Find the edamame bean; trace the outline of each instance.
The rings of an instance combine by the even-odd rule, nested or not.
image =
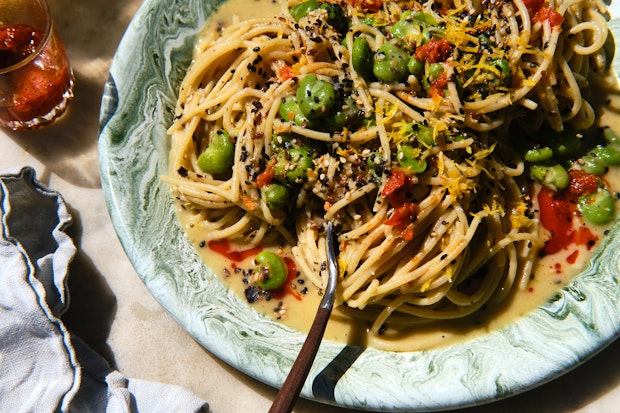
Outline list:
[[[425,171],[427,167],[427,163],[425,159],[420,159],[421,152],[419,148],[415,148],[411,145],[407,144],[402,144],[398,146],[397,155],[397,160],[400,165],[416,173],[421,173]]]
[[[441,63],[431,63],[428,69],[428,73],[431,78],[436,78],[444,72],[444,69]]]
[[[582,214],[584,219],[588,222],[595,225],[603,225],[609,223],[614,218],[615,212],[615,206],[613,197],[607,189],[599,189],[597,192],[587,195],[579,197],[577,207]]]
[[[610,143],[620,143],[620,138],[613,130],[609,128],[605,128],[603,131],[603,134],[606,141]]]
[[[307,178],[307,171],[313,167],[313,163],[309,148],[305,146],[300,146],[287,149],[281,148],[276,152],[276,162],[274,165],[274,173],[277,178],[286,183],[293,184],[304,182]]]
[[[289,96],[283,100],[280,106],[279,111],[280,116],[286,121],[293,121],[296,125],[308,127],[311,129],[316,129],[314,123],[311,119],[307,118],[298,105],[295,97]]]
[[[433,37],[433,32],[437,29],[435,28],[425,27],[422,31],[422,39],[420,43],[422,45],[428,43]]]
[[[373,27],[377,25],[377,19],[376,19],[373,17],[369,17],[365,16],[367,17],[361,17],[360,20],[361,23],[371,26],[373,26]]]
[[[553,150],[548,147],[542,147],[538,148],[531,149],[526,152],[524,157],[526,161],[531,162],[543,162],[548,160],[552,158],[553,154]]]
[[[283,150],[283,148],[287,146],[291,146],[291,142],[296,139],[294,134],[284,133],[278,134],[273,136],[271,143],[272,149],[274,152],[279,150]]]
[[[423,79],[423,85],[424,89],[428,91],[431,87],[432,81],[437,79],[444,71],[444,69],[441,63],[431,63],[428,67],[426,74]]]
[[[404,39],[409,42],[416,43],[420,42],[422,39],[422,34],[420,26],[412,23],[408,21],[401,19],[393,25],[390,31],[395,38]]]
[[[555,191],[568,187],[569,181],[569,175],[565,168],[558,164],[549,166],[545,165],[531,165],[530,172],[533,178],[541,183],[545,187]]]
[[[304,17],[311,11],[316,9],[320,7],[320,2],[316,0],[308,0],[292,7],[291,7],[289,11],[292,17],[297,21]]]
[[[620,165],[620,143],[609,143],[604,146],[599,146],[593,150],[593,153],[601,159],[605,164],[610,165]]]
[[[424,12],[417,13],[415,14],[409,10],[407,10],[402,15],[399,21],[394,24],[390,30],[391,34],[396,38],[402,38],[414,43],[421,44],[425,41],[428,41],[432,35],[433,31],[438,30],[437,23],[433,16]]]
[[[426,24],[430,26],[437,26],[438,24],[434,17],[430,14],[425,12],[420,12],[414,15],[413,15],[412,19],[415,21]]]
[[[429,147],[434,145],[434,129],[421,123],[412,123],[410,127],[411,127],[412,136],[419,142],[423,144],[424,146]]]
[[[266,290],[275,289],[282,286],[286,280],[288,273],[286,265],[282,259],[275,253],[270,251],[263,251],[256,255],[255,260],[257,264],[255,270],[258,277],[257,285]]]
[[[285,186],[277,183],[272,183],[265,186],[260,189],[261,196],[265,201],[269,209],[274,210],[280,209],[285,206],[288,202],[290,197],[290,193],[289,189]]]
[[[345,98],[341,104],[337,102],[328,115],[322,118],[324,128],[331,131],[342,130],[345,126],[351,128],[352,128],[361,123],[363,113],[352,98]]]
[[[230,140],[228,132],[220,130],[212,136],[207,147],[200,155],[198,159],[198,165],[204,172],[215,175],[223,173],[231,169],[234,161],[234,152],[235,148],[233,142]]]
[[[418,76],[422,75],[424,72],[424,63],[421,61],[412,56],[409,61],[407,66],[408,68],[409,73],[414,74],[412,75]]]
[[[603,160],[594,153],[590,151],[590,153],[581,157],[579,163],[584,171],[591,174],[599,176],[603,175],[607,170],[607,166]]]
[[[319,79],[316,74],[307,74],[300,82],[296,93],[297,103],[304,115],[310,118],[317,118],[326,115],[335,103],[336,95],[335,90],[332,84]]]
[[[378,49],[374,56],[373,73],[378,79],[384,82],[395,82],[404,80],[407,76],[409,72],[408,71],[407,65],[410,58],[409,54],[397,46],[389,42],[386,42]]]
[[[361,35],[354,39],[352,49],[352,64],[355,71],[366,80],[370,80],[373,79],[373,52],[365,36]]]
[[[349,22],[342,8],[336,4],[325,2],[320,2],[316,0],[308,0],[290,8],[289,12],[295,21],[298,21],[309,14],[311,11],[319,9],[327,11],[328,23],[339,33],[343,34],[347,31]]]

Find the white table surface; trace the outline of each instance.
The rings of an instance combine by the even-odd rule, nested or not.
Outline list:
[[[63,194],[75,220],[70,232],[79,249],[70,274],[71,307],[64,320],[71,330],[107,359],[109,363],[129,377],[181,385],[208,401],[213,413],[266,412],[277,391],[242,374],[211,355],[193,340],[157,303],[141,282],[119,243],[108,215],[99,179],[97,156],[98,119],[100,99],[112,57],[125,29],[142,0],[49,0],[61,36],[64,40],[76,75],[75,98],[65,116],[49,127],[33,132],[16,132],[0,130],[0,171],[15,170],[27,165],[34,167],[40,181]],[[523,394],[479,407],[459,410],[464,413],[485,412],[620,412],[620,342],[615,342],[582,366],[551,382]],[[295,412],[345,413],[351,411],[302,400],[297,403]]]

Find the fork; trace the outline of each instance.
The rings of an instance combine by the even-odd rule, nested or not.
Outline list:
[[[338,273],[338,268],[334,244],[333,223],[328,221],[327,232],[327,252],[328,274],[328,282],[317,312],[306,339],[283,385],[279,391],[268,413],[289,413],[294,406],[317,353],[329,318],[332,310],[336,288]]]

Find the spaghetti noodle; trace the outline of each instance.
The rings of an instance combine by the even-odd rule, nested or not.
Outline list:
[[[462,317],[503,300],[515,286],[526,287],[543,240],[529,195],[526,167],[518,151],[506,144],[515,128],[524,131],[547,127],[554,131],[588,129],[594,122],[594,110],[580,91],[591,83],[602,84],[610,62],[604,2],[579,0],[545,2],[533,0],[497,1],[405,1],[355,0],[323,2],[312,0],[287,6],[277,17],[235,22],[200,41],[179,93],[176,119],[170,130],[172,141],[169,176],[164,177],[209,241],[224,239],[251,245],[289,245],[297,266],[319,289],[326,285],[324,222],[333,221],[338,226],[340,276],[338,311],[354,317],[362,310],[373,309],[378,315],[369,331],[375,335],[427,320]]]

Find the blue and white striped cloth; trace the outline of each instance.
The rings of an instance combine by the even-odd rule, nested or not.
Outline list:
[[[34,169],[25,168],[17,173],[0,175],[0,218],[2,225],[2,236],[0,240],[0,412],[107,412],[166,412],[208,412],[208,404],[181,387],[127,378],[121,373],[110,368],[107,362],[67,329],[60,318],[68,306],[67,278],[70,264],[76,252],[76,248],[71,238],[65,231],[73,220],[61,195],[41,185],[36,179]]]

